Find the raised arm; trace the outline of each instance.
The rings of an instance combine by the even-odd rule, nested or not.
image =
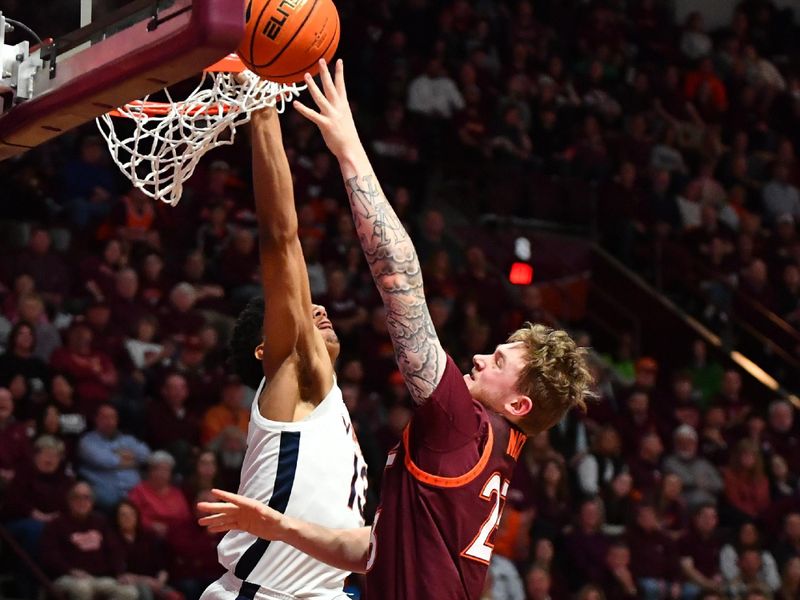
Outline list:
[[[291,422],[298,399],[316,403],[321,401],[331,385],[333,370],[322,337],[312,321],[312,304],[307,271],[298,235],[298,225],[290,169],[283,145],[278,114],[270,109],[254,113],[252,120],[252,134],[255,202],[258,224],[262,281],[265,297],[263,363],[264,373],[269,383],[260,401],[261,412],[267,419]]]
[[[439,341],[426,304],[420,264],[412,241],[383,193],[358,136],[348,102],[344,82],[342,60],[337,62],[335,85],[325,63],[321,60],[321,76],[324,94],[308,74],[305,79],[311,94],[319,109],[319,113],[295,101],[296,109],[319,127],[328,146],[339,161],[360,242],[386,309],[388,329],[393,342],[397,363],[415,402],[420,404],[430,397],[441,379],[446,363],[445,353]]]

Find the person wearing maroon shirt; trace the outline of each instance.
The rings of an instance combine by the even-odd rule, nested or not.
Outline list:
[[[152,401],[148,408],[147,421],[148,442],[155,448],[163,448],[169,451],[176,460],[178,472],[183,473],[189,468],[192,449],[200,443],[200,419],[189,402],[188,386],[186,380],[181,374],[172,372],[165,377],[160,389],[161,399]]]
[[[214,492],[226,502],[201,503],[200,509],[211,514],[200,521],[212,531],[242,529],[266,539],[278,539],[344,570],[367,572],[367,595],[374,600],[475,599],[481,597],[493,546],[492,539],[504,506],[509,482],[527,435],[540,433],[558,422],[570,407],[581,404],[591,381],[584,353],[565,332],[532,325],[522,328],[488,355],[475,355],[471,373],[462,375],[440,345],[425,302],[420,264],[412,242],[381,190],[358,137],[346,97],[341,60],[337,64],[336,85],[323,61],[320,63],[325,96],[308,74],[305,79],[322,114],[295,103],[301,113],[319,126],[328,145],[338,159],[348,190],[358,235],[387,312],[387,320],[399,367],[416,409],[400,443],[390,452],[382,481],[381,501],[371,529],[333,530],[288,517],[250,499],[223,491]]]
[[[118,374],[110,358],[104,353],[93,350],[93,332],[84,321],[78,321],[72,325],[67,334],[67,346],[56,350],[51,357],[51,367],[56,371],[67,373],[75,381],[77,395],[80,400],[79,405],[80,412],[88,418],[94,415],[99,406],[109,401],[112,393],[118,382]]]
[[[678,543],[678,552],[680,559],[680,565],[684,578],[682,597],[686,599],[696,598],[703,591],[711,591],[722,592],[722,576],[720,570],[720,558],[721,544],[717,536],[717,528],[718,520],[716,508],[711,504],[705,504],[697,508],[693,516],[691,528]]]
[[[580,506],[575,525],[564,537],[563,545],[567,560],[572,574],[570,582],[574,590],[586,583],[595,582],[602,580],[606,554],[610,544],[608,536],[603,533],[601,529],[603,522],[601,502],[598,498],[592,498],[584,501]]]
[[[635,492],[638,497],[652,496],[653,492],[659,487],[662,479],[662,469],[661,465],[664,449],[661,439],[657,433],[651,432],[644,435],[640,440],[638,454],[629,463],[629,470],[632,477]]]
[[[197,600],[205,588],[221,576],[225,571],[218,561],[217,546],[222,536],[204,529],[193,519],[171,528],[166,540],[166,545],[169,561],[170,584],[183,593],[187,600]],[[210,492],[205,491],[200,493],[193,501],[197,502],[206,502],[214,498]]]
[[[30,443],[25,426],[14,419],[14,400],[9,390],[3,387],[0,391],[0,491],[13,479],[17,470],[28,461],[31,455]]]
[[[679,593],[677,562],[675,557],[676,549],[674,541],[662,531],[655,508],[652,504],[641,503],[637,506],[635,520],[626,530],[626,538],[631,554],[631,570],[644,600],[657,600],[667,597],[677,597]]]
[[[630,568],[631,556],[630,548],[623,542],[617,541],[609,546],[605,559],[604,569],[602,573],[601,583],[607,600],[621,600],[638,598],[638,591],[637,584]]]
[[[46,525],[41,540],[41,562],[46,572],[55,579],[54,586],[72,600],[89,600],[100,594],[119,600],[137,600],[138,593],[135,586],[121,583],[116,579],[123,571],[122,557],[116,550],[110,540],[110,532],[105,519],[100,515],[93,512],[94,504],[92,490],[86,482],[78,482],[72,486],[67,496],[67,511]]]

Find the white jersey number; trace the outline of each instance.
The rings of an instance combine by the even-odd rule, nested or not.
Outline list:
[[[489,502],[494,501],[494,505],[489,516],[480,529],[476,537],[466,549],[462,552],[462,556],[488,564],[491,558],[494,545],[489,542],[489,538],[498,526],[508,491],[509,481],[502,479],[500,473],[493,473],[483,487],[480,497]]]

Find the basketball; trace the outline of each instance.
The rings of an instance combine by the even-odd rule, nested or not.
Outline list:
[[[331,63],[340,38],[340,25],[339,16],[332,0],[248,0],[245,12],[245,34],[237,53],[248,68],[262,78],[279,83],[301,82],[305,73],[317,74],[319,58],[324,58]]]

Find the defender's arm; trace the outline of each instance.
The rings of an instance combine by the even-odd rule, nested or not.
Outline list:
[[[252,138],[255,202],[258,224],[262,281],[265,296],[263,368],[268,382],[268,401],[261,404],[262,414],[269,420],[291,421],[298,398],[314,402],[322,401],[332,381],[332,368],[321,336],[312,321],[312,305],[307,271],[298,235],[298,224],[294,201],[291,173],[282,140],[278,114],[272,109],[254,113],[252,120],[253,134]]]
[[[387,312],[387,324],[393,343],[398,366],[416,403],[421,404],[430,397],[441,379],[446,365],[446,355],[438,339],[425,299],[420,263],[411,240],[382,191],[358,136],[348,102],[344,82],[342,62],[337,61],[335,85],[325,64],[321,60],[321,77],[325,94],[321,92],[310,76],[305,75],[309,91],[320,109],[319,113],[295,102],[298,111],[320,127],[327,144],[339,161],[360,241]]]

